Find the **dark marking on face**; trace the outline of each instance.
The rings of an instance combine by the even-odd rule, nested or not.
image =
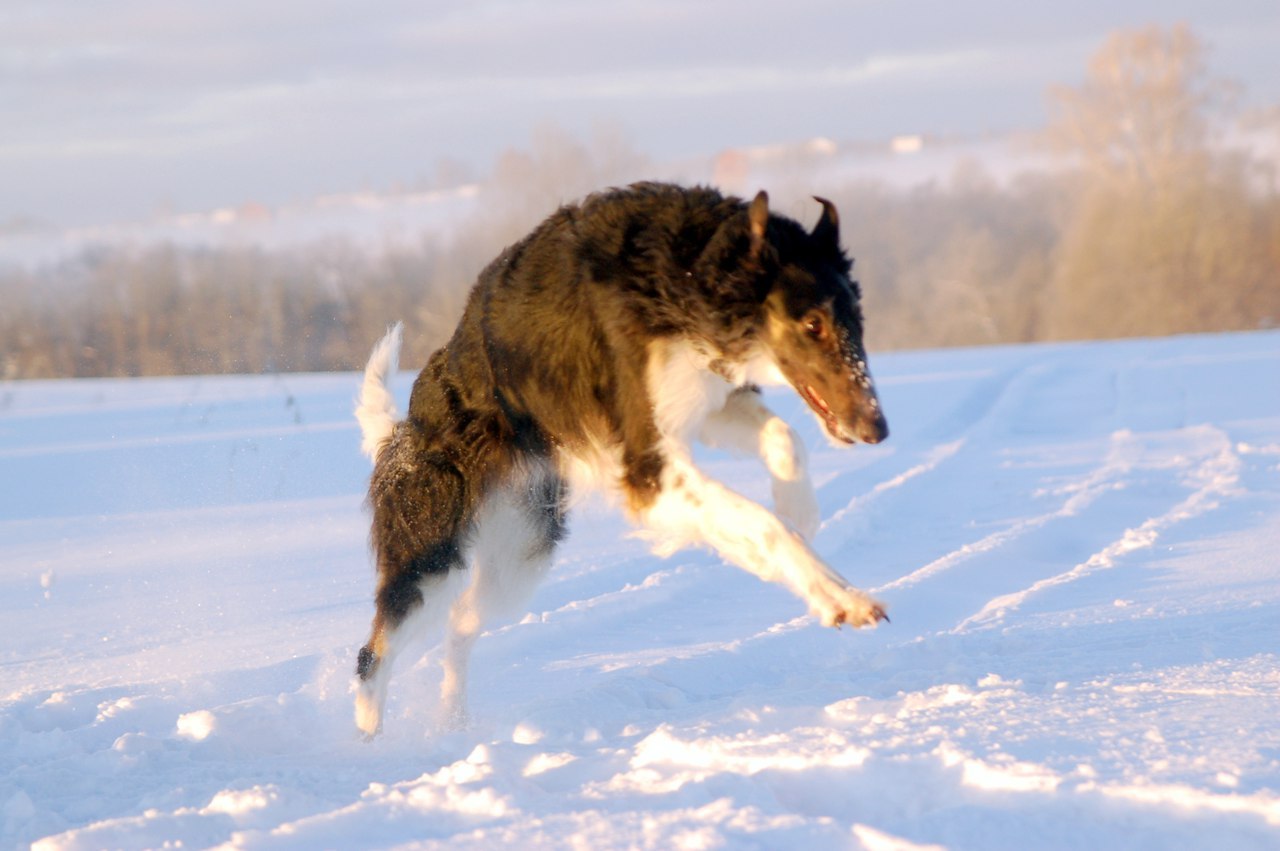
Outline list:
[[[834,206],[824,201],[824,216],[812,234],[794,234],[780,246],[772,287],[764,303],[766,344],[783,374],[813,411],[833,439],[846,443],[877,443],[887,438],[888,428],[867,365],[863,336],[863,321],[858,284],[850,278],[852,265],[839,248],[837,219]]]

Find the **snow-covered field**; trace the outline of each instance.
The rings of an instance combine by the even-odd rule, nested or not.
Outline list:
[[[550,578],[521,620],[492,629],[476,647],[471,730],[433,730],[438,654],[432,649],[393,680],[385,734],[366,744],[352,724],[351,673],[373,606],[362,492],[367,471],[351,414],[354,374],[0,384],[0,846],[44,848],[235,847],[918,848],[1277,848],[1280,840],[1280,332],[1157,340],[892,354],[872,359],[893,434],[882,446],[833,450],[789,394],[772,400],[809,438],[825,522],[815,544],[842,572],[889,603],[892,622],[870,632],[821,629],[793,597],[697,551],[656,559],[613,513],[585,506]],[[754,462],[708,454],[705,465],[736,488],[763,499],[766,485]]]

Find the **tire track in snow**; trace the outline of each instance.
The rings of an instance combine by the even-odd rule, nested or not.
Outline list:
[[[1012,407],[1020,406],[1032,387],[1039,383],[1044,375],[1061,364],[1057,357],[1032,362],[1013,369],[996,372],[987,370],[956,373],[956,377],[988,379],[980,382],[938,423],[928,430],[940,437],[949,436],[953,438],[935,444],[924,455],[923,461],[892,477],[877,483],[867,492],[855,495],[844,506],[822,521],[819,533],[867,507],[884,494],[902,487],[909,482],[918,485],[926,474],[934,472],[965,449],[973,449],[978,440],[993,424],[1009,419],[1004,414]],[[891,384],[915,383],[913,376],[899,376]]]
[[[823,532],[867,507],[885,494],[935,471],[969,444],[972,436],[980,433],[983,426],[993,420],[994,414],[1005,406],[1012,391],[1046,368],[1043,363],[1035,363],[999,373],[985,370],[959,373],[949,377],[990,379],[981,381],[933,431],[958,435],[951,440],[935,444],[924,455],[924,460],[888,479],[880,481],[868,491],[855,495],[842,507],[821,522],[818,532]],[[883,383],[887,386],[934,380],[938,376],[930,374],[922,376],[899,376]]]
[[[1239,481],[1242,464],[1227,434],[1218,427],[1203,426],[1183,431],[1207,435],[1213,443],[1209,455],[1199,462],[1188,478],[1198,484],[1192,493],[1163,514],[1149,518],[1135,528],[1127,529],[1124,534],[1066,572],[1040,580],[1023,589],[991,599],[975,614],[960,622],[951,632],[957,634],[999,623],[1010,613],[1018,609],[1027,599],[1048,589],[1076,581],[1099,571],[1113,568],[1130,552],[1150,548],[1167,529],[1218,508],[1224,499],[1240,493]],[[1132,438],[1128,432],[1121,432],[1119,437]]]
[[[312,424],[292,424],[277,426],[258,426],[194,432],[187,434],[149,435],[101,440],[31,445],[0,449],[0,458],[24,458],[56,455],[83,454],[132,449],[153,449],[157,447],[252,440],[282,439],[303,435],[357,430],[357,423],[341,421]]]
[[[1038,515],[1022,518],[1003,528],[962,546],[907,574],[869,590],[877,594],[913,586],[937,576],[970,559],[991,553],[1057,521],[1077,516],[1103,495],[1123,488],[1132,469],[1131,451],[1127,448],[1132,436],[1126,429],[1112,433],[1110,449],[1103,463],[1074,484],[1057,490],[1068,495],[1058,507]],[[962,439],[957,442],[973,451],[980,447],[982,436],[991,437],[995,424],[1014,422],[1016,412],[1034,406],[1035,395],[1047,376],[1069,365],[1060,357],[1048,357],[1030,363],[1000,376],[999,383],[988,382],[972,394],[959,408],[967,417]],[[1077,369],[1074,374],[1084,375],[1089,369]]]
[[[974,557],[991,552],[1017,539],[1054,521],[1075,516],[1104,494],[1123,488],[1123,480],[1131,468],[1117,444],[1117,436],[1112,437],[1112,446],[1105,462],[1078,482],[1063,489],[1070,495],[1057,508],[1039,515],[1021,519],[976,541],[966,544],[899,578],[872,589],[873,594],[912,586],[922,581],[933,578]]]
[[[879,482],[867,492],[855,496],[843,507],[821,522],[818,532],[821,532],[842,521],[850,515],[863,509],[886,492],[900,487],[912,479],[935,470],[943,462],[957,454],[965,443],[965,437],[951,442],[937,445],[925,454],[925,460],[889,479]]]

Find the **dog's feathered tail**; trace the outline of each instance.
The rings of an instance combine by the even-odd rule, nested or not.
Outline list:
[[[387,385],[387,378],[397,370],[402,339],[402,323],[397,322],[375,346],[367,363],[355,413],[362,432],[361,451],[375,461],[382,449],[390,440],[398,415],[394,399]]]

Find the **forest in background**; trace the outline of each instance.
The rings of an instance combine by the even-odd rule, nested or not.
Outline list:
[[[1280,136],[1280,107],[1250,117],[1239,115],[1232,87],[1208,73],[1203,47],[1187,27],[1116,32],[1096,51],[1081,85],[1050,90],[1050,121],[1036,142],[1056,166],[999,182],[975,162],[962,164],[949,179],[906,190],[862,179],[820,189],[841,211],[842,231],[862,283],[870,349],[876,350],[1255,329],[1280,326],[1280,182],[1274,164],[1224,143],[1222,134],[1243,126]],[[303,249],[153,247],[93,249],[70,261],[37,268],[0,268],[0,377],[8,379],[357,369],[389,322],[407,322],[405,365],[420,364],[450,333],[478,270],[562,202],[643,175],[649,163],[617,137],[586,143],[550,131],[536,138],[530,151],[509,151],[482,185],[474,218],[448,238],[427,235],[416,246],[374,253],[337,239]],[[788,178],[807,189],[802,168]]]

